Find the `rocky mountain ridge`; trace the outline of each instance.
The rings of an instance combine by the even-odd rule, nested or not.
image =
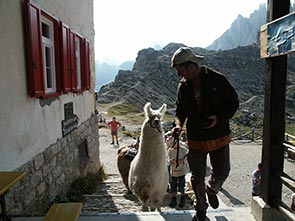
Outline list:
[[[132,70],[120,70],[114,81],[102,87],[98,93],[97,100],[99,104],[107,103],[118,102],[134,105],[141,111],[146,102],[152,102],[154,108],[158,108],[164,103],[168,104],[168,109],[174,109],[175,105],[177,86],[179,79],[174,69],[170,67],[171,58],[176,49],[185,45],[177,43],[170,43],[161,50],[155,50],[151,48],[140,50]],[[237,91],[240,101],[239,117],[236,119],[236,123],[245,125],[250,127],[254,126],[261,127],[263,118],[264,92],[264,88],[266,73],[266,65],[265,60],[260,59],[260,54],[259,47],[254,44],[249,46],[239,47],[234,49],[221,51],[216,51],[199,48],[193,48],[194,53],[205,56],[203,64],[208,66],[222,73],[226,76]],[[294,88],[295,82],[295,61],[294,56],[289,56],[287,95],[287,115],[294,116],[295,110],[295,92]]]

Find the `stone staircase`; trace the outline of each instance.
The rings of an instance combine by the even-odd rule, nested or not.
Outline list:
[[[162,207],[162,212],[141,212],[141,205],[137,198],[133,194],[128,194],[120,176],[117,174],[110,174],[107,180],[99,184],[96,192],[90,195],[85,195],[85,200],[83,203],[83,208],[78,220],[79,221],[181,221],[191,221],[195,213],[192,205],[192,201],[187,195],[186,204],[183,208],[175,207],[177,208],[170,208],[169,205],[171,198],[169,192],[165,197]],[[250,207],[243,206],[235,207],[227,207],[220,199],[220,207],[214,210],[210,206],[207,211],[207,221],[256,221],[251,213]],[[42,221],[44,217],[12,217],[11,221]]]
[[[95,193],[90,195],[85,195],[85,199],[83,209],[79,219],[81,221],[152,221],[169,220],[173,221],[175,220],[190,221],[195,213],[192,204],[192,200],[187,196],[186,205],[182,208],[177,207],[175,208],[170,208],[169,205],[171,198],[169,192],[165,197],[161,213],[157,212],[141,212],[141,205],[137,198],[133,194],[128,194],[119,174],[110,174],[107,180],[101,183]],[[221,200],[219,208],[215,210],[209,207],[207,216],[209,221],[255,221],[251,211],[250,207],[227,207]]]

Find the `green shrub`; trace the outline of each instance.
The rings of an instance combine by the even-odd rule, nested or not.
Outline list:
[[[89,173],[84,177],[80,177],[74,181],[72,183],[70,187],[70,188],[66,194],[62,194],[58,196],[55,197],[54,202],[83,202],[84,198],[83,197],[84,194],[90,194],[94,193],[97,189],[98,184],[104,180],[107,179],[107,175],[104,171],[103,167],[100,167],[99,171],[95,174],[93,173]]]

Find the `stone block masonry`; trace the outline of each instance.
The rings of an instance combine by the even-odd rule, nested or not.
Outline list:
[[[8,213],[12,215],[44,215],[49,206],[49,203],[58,195],[67,191],[74,180],[81,176],[83,176],[90,172],[97,172],[101,165],[99,155],[99,134],[97,120],[97,116],[93,115],[88,120],[83,123],[76,129],[64,137],[59,139],[53,144],[48,147],[41,153],[36,156],[30,161],[16,170],[21,171],[26,171],[27,175],[16,184],[6,195],[6,202]],[[78,147],[85,139],[87,145],[88,159],[85,164],[81,165]]]

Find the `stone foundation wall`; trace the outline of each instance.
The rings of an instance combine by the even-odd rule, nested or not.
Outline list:
[[[39,154],[16,171],[26,171],[27,175],[19,181],[13,187],[6,195],[6,205],[8,214],[37,215],[44,214],[48,208],[50,202],[58,195],[66,192],[69,188],[71,183],[80,176],[84,176],[89,172],[97,172],[101,165],[99,155],[99,134],[98,130],[97,117],[92,115],[90,119],[83,123],[76,129],[62,138],[57,139],[56,143],[51,145],[45,149],[45,151]],[[87,141],[89,159],[82,167],[81,165],[78,147],[85,139]]]

